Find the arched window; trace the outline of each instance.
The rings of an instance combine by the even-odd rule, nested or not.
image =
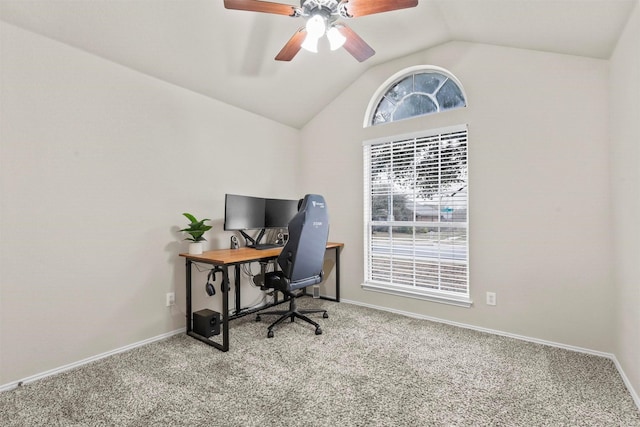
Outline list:
[[[391,78],[383,85],[377,95],[372,100],[367,116],[368,120],[365,126],[371,126],[434,113],[466,106],[466,99],[461,86],[455,77],[443,69],[436,67],[422,67],[404,70]]]
[[[469,287],[468,214],[468,128],[465,123],[438,129],[423,129],[415,133],[398,135],[386,135],[363,143],[364,167],[365,265],[363,289],[467,307],[471,306]],[[447,70],[422,66],[402,71],[388,80],[371,99],[364,126],[370,126],[448,110],[466,106],[466,98],[459,82]]]

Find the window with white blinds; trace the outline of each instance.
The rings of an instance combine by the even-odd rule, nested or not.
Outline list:
[[[365,289],[416,297],[466,306],[470,305],[468,277],[468,208],[467,125],[385,140],[364,142],[365,186]]]

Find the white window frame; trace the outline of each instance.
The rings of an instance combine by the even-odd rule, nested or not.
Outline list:
[[[364,263],[365,281],[362,285],[363,289],[367,290],[449,304],[465,307],[470,307],[472,303],[469,291],[469,278],[468,185],[468,143],[466,150],[467,167],[466,182],[467,197],[465,202],[467,213],[463,222],[443,222],[440,214],[435,221],[416,221],[415,217],[410,221],[396,221],[392,218],[382,221],[372,221],[371,154],[371,147],[387,145],[391,147],[398,144],[413,140],[418,144],[425,140],[441,142],[450,138],[451,134],[464,135],[465,141],[468,136],[468,129],[467,124],[378,139],[363,142],[364,178]],[[380,253],[373,254],[372,228],[376,226],[383,226],[422,227],[429,226],[454,228],[459,227],[467,228],[465,254],[463,260],[466,268],[464,275],[465,291],[454,291],[443,289],[433,289],[425,287],[418,279],[415,268],[416,233],[410,243],[414,256],[409,258],[414,263],[412,283],[407,284],[407,278],[403,277],[402,283],[394,283],[393,261],[401,259],[401,255],[394,256],[393,236],[389,236],[391,244],[389,259],[391,281],[377,280],[372,277],[372,265],[374,258],[381,258]],[[438,267],[437,280],[438,285],[442,282],[441,267],[443,258],[439,252],[436,263]],[[460,277],[455,276],[456,283],[460,283]],[[427,262],[431,265],[435,262],[431,259]],[[404,254],[404,263],[408,259]],[[438,176],[438,183],[442,182]],[[454,263],[463,262],[458,260]]]
[[[363,128],[382,125],[390,122],[380,123],[376,125],[373,124],[374,115],[381,100],[394,85],[408,76],[423,73],[434,73],[443,75],[455,83],[461,91],[465,101],[465,106],[468,106],[468,99],[463,86],[459,80],[450,72],[443,68],[431,65],[419,65],[406,68],[394,74],[383,83],[374,94],[367,107],[364,118]],[[410,118],[400,120],[409,120]],[[443,112],[439,110],[438,113]]]

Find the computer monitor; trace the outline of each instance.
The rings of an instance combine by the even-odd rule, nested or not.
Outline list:
[[[290,220],[297,214],[298,200],[274,199],[268,199],[257,197],[229,194],[225,194],[225,211],[224,230],[228,230],[239,231],[247,241],[247,246],[264,249],[271,244],[260,244],[261,240],[267,228],[286,228]],[[259,234],[255,237],[249,236],[244,230],[260,230]]]
[[[276,199],[266,199],[265,208],[265,228],[286,228],[291,219],[294,217],[298,210],[298,200]]]
[[[224,230],[246,230],[263,229],[265,226],[265,209],[266,201],[264,198],[231,194],[226,194],[225,199],[225,213]]]

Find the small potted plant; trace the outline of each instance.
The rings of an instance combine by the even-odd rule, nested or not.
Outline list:
[[[189,227],[179,230],[190,235],[190,237],[186,237],[185,240],[189,240],[192,242],[189,246],[189,254],[202,254],[203,250],[202,242],[206,240],[203,236],[204,233],[212,228],[212,226],[203,224],[207,221],[210,221],[210,219],[205,219],[198,221],[192,214],[188,213],[182,213],[190,222]]]

